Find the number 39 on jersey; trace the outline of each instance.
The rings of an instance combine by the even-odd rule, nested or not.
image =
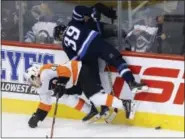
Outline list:
[[[73,26],[71,26],[67,29],[66,34],[66,36],[64,38],[64,42],[66,46],[67,47],[71,47],[73,51],[77,51],[77,47],[76,42],[79,38],[80,34],[80,30]]]

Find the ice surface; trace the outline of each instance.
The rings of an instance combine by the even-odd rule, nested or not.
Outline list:
[[[171,131],[165,130],[157,130],[149,128],[145,128],[135,127],[120,125],[109,125],[104,123],[90,124],[85,124],[80,121],[74,120],[63,119],[59,119],[57,118],[56,120],[54,132],[54,137],[184,137],[184,133],[182,132]],[[38,127],[33,129],[28,127],[28,120],[31,116],[16,114],[2,113],[2,137],[46,137],[46,135],[50,136],[50,132],[51,128],[52,118],[46,118],[41,124],[40,122]]]

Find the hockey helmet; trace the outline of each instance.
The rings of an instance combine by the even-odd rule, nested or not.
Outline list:
[[[28,68],[24,74],[24,77],[29,85],[32,85],[36,87],[40,87],[41,83],[39,77],[41,66],[37,64],[32,65],[30,68]]]
[[[54,29],[53,34],[55,40],[57,41],[61,41],[63,32],[64,32],[67,27],[63,24],[59,24],[61,25],[57,25]]]

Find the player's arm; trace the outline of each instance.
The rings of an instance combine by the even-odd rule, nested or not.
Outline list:
[[[108,18],[115,19],[117,18],[116,11],[112,9],[101,3],[98,3],[93,6],[91,7],[82,6],[80,5],[81,6],[76,6],[73,10],[73,19],[77,20],[75,21],[80,21],[84,20],[84,16],[86,16],[94,18],[98,18],[100,21],[100,14],[102,14],[108,17]]]
[[[72,16],[73,20],[77,21],[78,22],[82,22],[89,19],[90,18],[94,18],[92,19],[96,21],[97,20],[99,21],[101,17],[99,16],[101,16],[99,12],[97,11],[95,7],[89,7],[78,5],[80,6],[76,6],[73,10],[73,14]]]
[[[57,96],[58,94],[59,99],[65,92],[65,89],[66,85],[69,80],[71,76],[71,72],[70,72],[69,68],[68,68],[64,66],[59,66],[61,65],[57,66],[56,70],[58,78],[56,84],[56,88],[55,86],[54,92]]]
[[[102,3],[97,3],[91,8],[95,8],[99,13],[104,15],[109,18],[113,19],[117,19],[116,11],[111,8],[110,8]]]

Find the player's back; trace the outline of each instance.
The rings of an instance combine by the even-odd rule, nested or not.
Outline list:
[[[68,26],[66,30],[63,35],[63,44],[64,49],[68,55],[70,59],[71,59],[76,56],[79,59],[81,59],[85,54],[88,48],[92,41],[98,34],[99,33],[93,30],[88,29],[88,27],[82,22],[78,22],[74,20],[71,20],[68,24]]]

